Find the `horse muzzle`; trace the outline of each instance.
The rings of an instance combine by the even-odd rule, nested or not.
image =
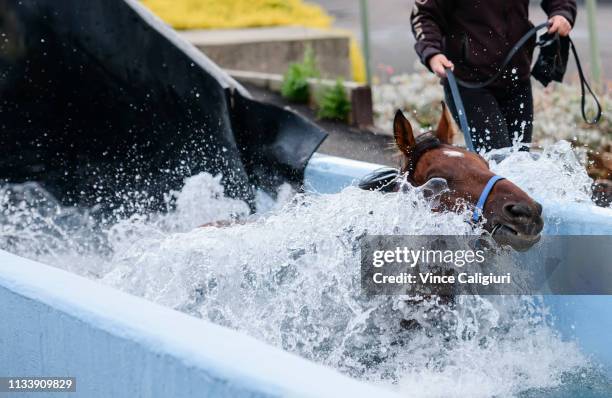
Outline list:
[[[520,203],[504,205],[501,217],[493,221],[493,225],[492,236],[497,243],[503,246],[509,246],[520,252],[528,250],[540,240],[544,223],[542,217],[542,207],[539,203],[535,202],[532,204]]]

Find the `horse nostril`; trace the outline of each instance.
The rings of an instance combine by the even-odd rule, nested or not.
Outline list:
[[[503,207],[504,211],[509,217],[514,218],[528,218],[532,217],[532,212],[530,208],[524,204],[520,203],[518,204],[508,204]]]
[[[543,211],[543,207],[542,206],[539,202],[535,202],[536,214],[539,216],[541,216]]]

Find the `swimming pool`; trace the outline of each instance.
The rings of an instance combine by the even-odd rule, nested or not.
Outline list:
[[[177,210],[168,215],[136,217],[92,229],[88,216],[49,205],[42,212],[24,207],[3,216],[2,246],[22,256],[2,253],[0,284],[5,303],[2,316],[11,320],[0,327],[0,336],[15,349],[2,351],[0,362],[23,374],[47,371],[76,374],[90,397],[104,385],[97,374],[116,375],[124,384],[145,377],[135,388],[147,388],[147,380],[164,380],[165,391],[174,396],[187,396],[196,389],[218,394],[273,395],[338,396],[343,391],[382,396],[371,384],[418,397],[448,396],[448,390],[458,397],[525,396],[571,396],[591,390],[595,397],[607,396],[601,373],[589,366],[591,353],[601,365],[610,359],[606,350],[606,297],[545,297],[557,320],[554,330],[540,320],[546,317],[538,300],[465,298],[452,312],[438,307],[405,306],[401,300],[363,299],[354,283],[359,237],[365,233],[398,234],[466,233],[466,224],[458,214],[433,214],[418,189],[394,196],[343,188],[372,170],[376,165],[317,155],[306,170],[305,188],[322,195],[296,195],[288,186],[280,190],[275,201],[261,193],[257,205],[267,215],[244,225],[223,229],[193,229],[212,218],[248,213],[248,207],[242,202],[224,197],[218,178],[205,175],[194,176],[176,196]],[[546,203],[547,233],[610,233],[610,211],[583,205],[581,190],[573,189],[583,177],[574,173],[555,185],[564,187],[553,196],[566,202],[563,208],[555,202]],[[407,333],[398,328],[400,316],[426,316],[431,320],[424,332]],[[559,172],[557,159],[543,160],[538,174]],[[317,375],[316,379],[338,386],[335,390],[289,374]],[[519,154],[512,160],[515,168],[535,166]],[[339,375],[328,368],[368,382],[366,386]],[[533,183],[541,191],[552,191],[542,179]],[[115,389],[117,396],[133,396],[134,390]],[[526,174],[525,190],[538,175]],[[53,267],[37,264],[22,258],[29,257]],[[86,279],[55,268],[81,274]],[[257,354],[240,356],[250,349]]]

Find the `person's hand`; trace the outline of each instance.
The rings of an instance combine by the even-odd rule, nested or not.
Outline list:
[[[568,20],[564,17],[560,15],[556,15],[549,19],[549,24],[548,33],[553,33],[557,32],[561,36],[568,36],[572,29],[572,27]]]
[[[442,78],[446,78],[446,68],[451,68],[452,71],[455,68],[452,62],[448,60],[446,56],[442,54],[436,54],[430,58],[429,63],[430,69],[438,76]]]

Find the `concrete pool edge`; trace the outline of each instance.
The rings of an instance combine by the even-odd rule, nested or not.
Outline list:
[[[337,397],[347,395],[356,397],[383,396],[393,397],[393,393],[355,380],[239,333],[119,291],[71,273],[0,251],[0,318],[0,367],[4,376],[68,376],[77,378],[77,396],[94,397],[172,396],[177,397],[202,396],[262,396]]]

